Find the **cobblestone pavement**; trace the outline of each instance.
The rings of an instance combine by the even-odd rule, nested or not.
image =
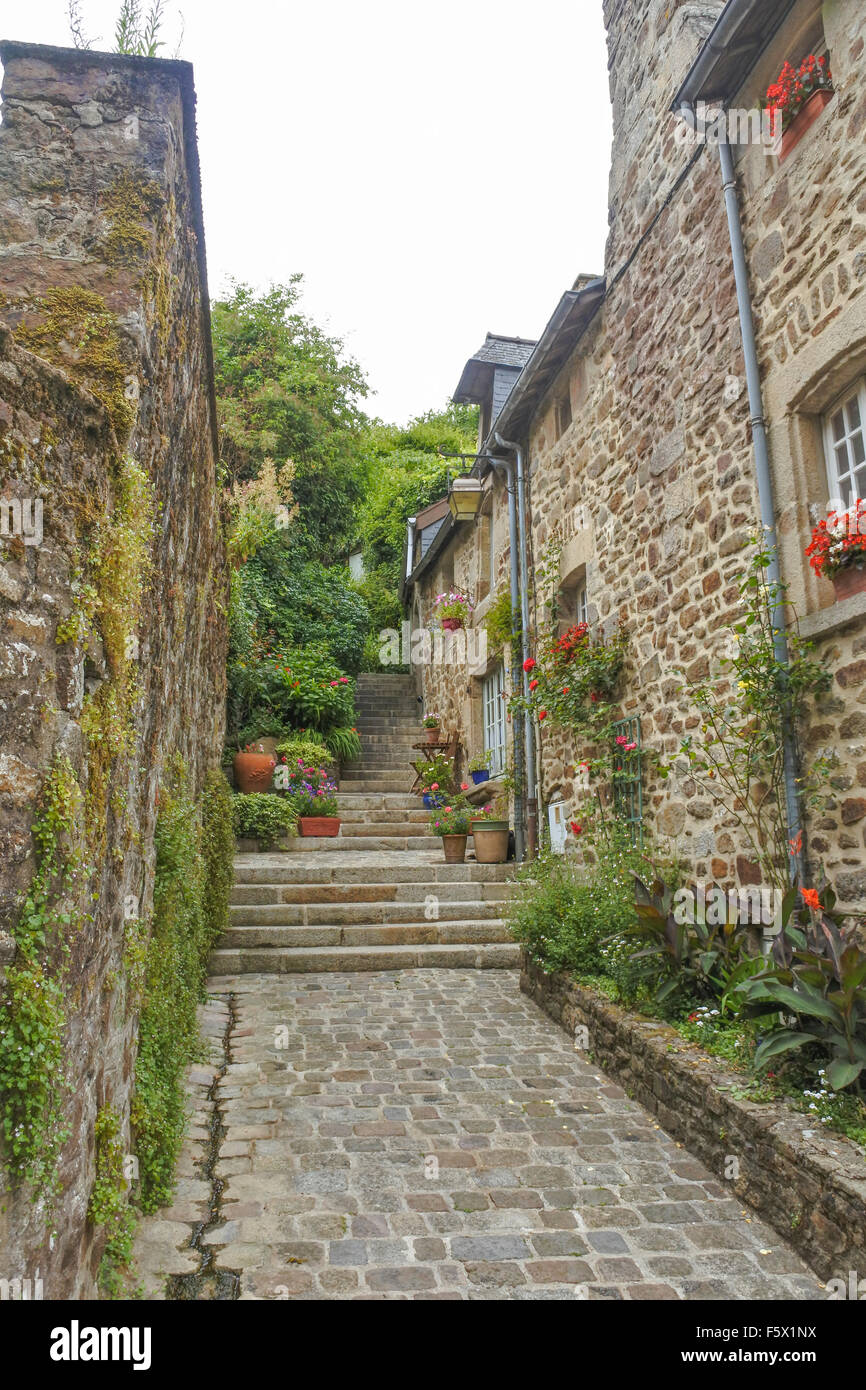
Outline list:
[[[821,1285],[796,1254],[617,1086],[574,1050],[570,1038],[519,992],[517,973],[427,969],[401,972],[236,977],[211,980],[211,1025],[231,1001],[230,1062],[214,1084],[224,1125],[212,1177],[224,1182],[219,1209],[198,1243],[218,1271],[237,1271],[234,1289],[241,1298],[367,1299],[806,1299],[822,1297]],[[152,1297],[173,1248],[174,1270],[196,1268],[200,1252],[183,1251],[203,1188],[202,1170],[188,1165],[176,1206],[153,1222],[140,1245]],[[196,1083],[204,1096],[208,1078],[199,1068]]]

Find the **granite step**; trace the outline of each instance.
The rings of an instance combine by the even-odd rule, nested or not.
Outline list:
[[[516,944],[501,943],[453,944],[338,946],[283,948],[215,949],[209,963],[210,974],[227,977],[252,973],[301,973],[324,972],[399,971],[423,968],[440,969],[517,969],[520,961],[520,950]]]

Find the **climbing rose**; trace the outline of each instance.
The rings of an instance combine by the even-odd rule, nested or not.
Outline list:
[[[530,657],[523,662],[523,668],[525,672],[529,673],[536,667],[536,661]]]
[[[431,785],[431,791],[438,791],[439,789],[439,784],[435,783]]]
[[[570,827],[572,831],[575,836],[579,836],[582,832],[582,826],[575,821],[570,821]]]
[[[460,785],[461,791],[467,791],[469,788],[469,784],[463,781]]]
[[[537,679],[533,679],[529,684],[530,691],[534,691],[538,687],[539,683]]]
[[[538,715],[539,721],[543,721],[547,716],[547,709],[540,709]]]

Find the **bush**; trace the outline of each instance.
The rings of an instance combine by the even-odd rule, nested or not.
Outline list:
[[[320,646],[302,648],[263,649],[250,659],[231,662],[229,673],[229,704],[232,727],[236,733],[266,726],[276,735],[315,730],[324,733],[332,729],[351,727],[355,718],[354,683],[334,662],[327,649]]]
[[[235,836],[257,839],[263,849],[269,848],[281,838],[294,835],[297,829],[298,812],[293,801],[268,793],[256,793],[248,795],[238,794],[232,798],[232,820]]]
[[[344,763],[356,760],[360,757],[362,746],[360,737],[354,728],[336,728],[329,731],[325,736],[328,749],[339,762]]]
[[[305,765],[319,765],[327,767],[333,764],[335,758],[325,743],[324,737],[313,730],[303,734],[292,734],[277,743],[276,751],[279,762],[284,762],[293,767],[301,763]]]

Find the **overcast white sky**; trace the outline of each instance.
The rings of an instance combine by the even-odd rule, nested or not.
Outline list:
[[[611,129],[601,0],[326,0],[242,0],[168,0],[167,56],[174,56],[181,11],[185,26],[180,56],[194,63],[210,288],[215,298],[231,276],[262,286],[300,270],[305,277],[304,307],[358,358],[372,382],[368,411],[397,422],[448,400],[465,362],[490,331],[535,338],[579,271],[602,271]],[[67,45],[66,0],[2,1],[1,37]],[[88,33],[109,49],[119,0],[81,0]]]

